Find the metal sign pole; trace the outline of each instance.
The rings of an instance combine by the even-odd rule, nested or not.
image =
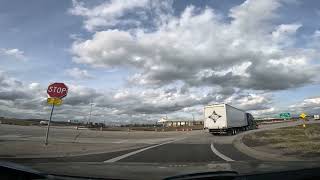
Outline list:
[[[49,133],[50,123],[51,121],[54,108],[54,104],[53,102],[52,107],[50,117],[47,128],[46,137],[45,141],[45,145],[48,145],[48,137]]]

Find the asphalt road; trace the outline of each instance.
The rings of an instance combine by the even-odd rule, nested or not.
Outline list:
[[[37,163],[60,162],[94,162],[115,163],[119,162],[142,163],[200,163],[213,162],[254,161],[258,161],[258,160],[241,152],[234,147],[232,143],[236,136],[214,136],[203,131],[193,131],[191,132],[184,132],[173,134],[166,134],[167,137],[156,141],[151,141],[149,137],[153,134],[149,134],[140,133],[139,135],[128,135],[128,138],[132,138],[127,141],[125,136],[123,140],[118,140],[118,144],[138,141],[141,145],[141,141],[150,141],[150,142],[139,147],[115,152],[103,152],[94,154],[69,156],[64,157],[40,158],[6,158],[6,160],[19,163]],[[262,126],[258,131],[265,129],[271,129],[288,126],[293,126],[298,124],[301,122],[294,122],[290,123],[285,123]],[[100,133],[101,138],[99,141],[105,140],[104,133]],[[154,133],[153,136],[156,140],[161,133]],[[111,146],[109,142],[104,144],[99,144],[99,146]],[[92,139],[97,139],[96,135],[92,134]],[[121,136],[121,133],[116,135],[116,137]]]
[[[71,154],[63,157],[51,157],[42,155],[49,155],[42,152],[41,148],[47,150],[48,147],[43,147],[43,129],[35,127],[16,127],[0,126],[0,140],[1,144],[0,153],[0,161],[4,160],[17,163],[44,173],[59,175],[109,178],[109,177],[129,179],[161,179],[165,177],[183,174],[211,171],[217,171],[256,172],[255,168],[261,168],[261,171],[277,171],[281,168],[287,168],[291,166],[294,168],[316,167],[311,163],[303,164],[303,162],[282,164],[278,162],[274,164],[266,164],[267,162],[256,159],[241,152],[233,146],[233,142],[237,136],[214,136],[203,131],[179,132],[108,132],[86,131],[81,132],[69,129],[53,129],[54,137],[51,137],[51,146],[50,151],[59,150],[52,148],[63,142],[62,150],[69,150]],[[17,158],[5,157],[2,151],[3,147],[10,148],[9,151],[13,151],[19,147],[17,151],[21,154],[21,150],[32,150],[36,149],[40,152],[42,157],[23,158],[16,156]],[[90,151],[98,147],[101,152],[92,154],[83,155],[73,154],[71,150],[78,150],[88,146],[93,148]],[[257,131],[297,125],[302,122],[292,122],[262,126]],[[24,148],[26,144],[35,143],[33,147]],[[130,149],[120,150],[119,147],[126,148],[130,145]],[[80,146],[73,148],[71,147],[84,144],[87,146]],[[242,135],[253,131],[241,132]],[[74,142],[75,135],[78,139]],[[105,148],[110,146],[114,146],[111,148]]]
[[[124,162],[153,163],[185,163],[212,162],[241,161],[254,161],[256,160],[238,151],[232,144],[233,136],[216,136],[200,131],[196,131],[180,136],[173,140],[158,144],[150,145],[145,147],[115,152],[94,154],[68,157],[46,158],[30,158],[8,159],[12,162],[23,163],[36,163],[59,162],[103,162],[107,163]]]

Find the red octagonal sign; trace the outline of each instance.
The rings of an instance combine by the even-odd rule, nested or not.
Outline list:
[[[52,98],[62,98],[66,96],[67,96],[68,91],[68,87],[63,83],[54,83],[50,85],[49,85],[47,90],[47,94]]]

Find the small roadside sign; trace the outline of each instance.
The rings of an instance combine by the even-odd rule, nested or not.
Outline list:
[[[306,128],[306,124],[305,123],[307,115],[308,114],[302,113],[301,113],[299,117],[303,119],[303,128]]]
[[[48,98],[47,101],[48,104],[53,105],[61,105],[63,102],[63,100],[59,98]]]
[[[301,113],[299,117],[303,119],[304,119],[308,116],[304,113]]]
[[[292,117],[291,116],[290,113],[280,113],[280,118],[284,119],[288,119]]]

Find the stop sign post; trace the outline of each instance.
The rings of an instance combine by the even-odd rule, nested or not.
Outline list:
[[[49,134],[50,124],[52,118],[53,112],[55,105],[56,104],[58,105],[59,103],[54,103],[56,102],[60,102],[61,105],[62,101],[61,99],[67,96],[68,91],[68,87],[63,83],[53,83],[48,86],[47,93],[49,97],[48,99],[48,103],[52,104],[52,107],[48,124],[47,129],[45,143],[46,146],[48,143],[48,138]]]

